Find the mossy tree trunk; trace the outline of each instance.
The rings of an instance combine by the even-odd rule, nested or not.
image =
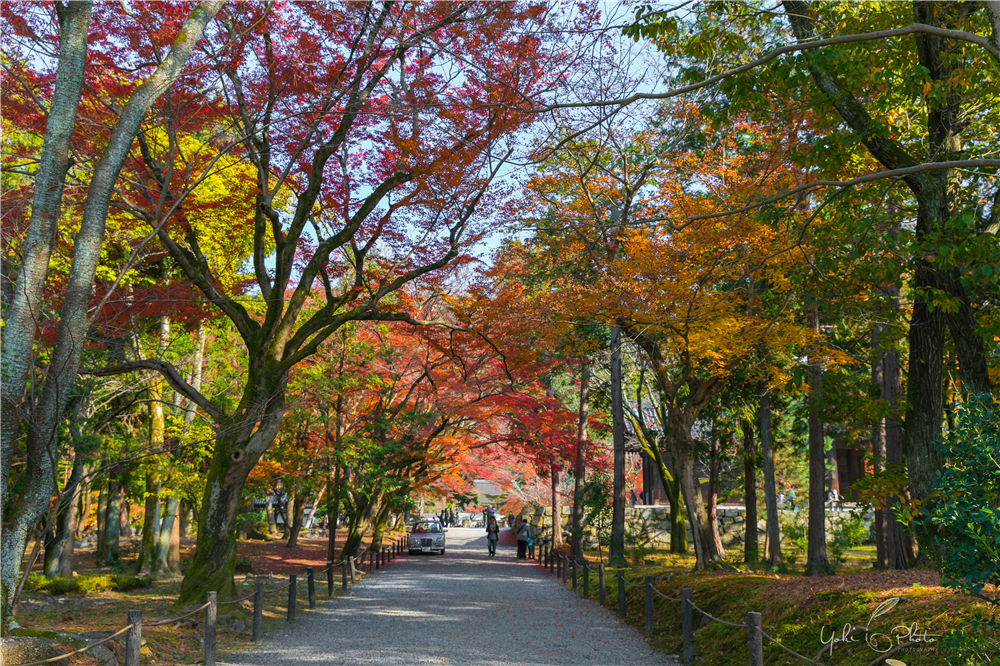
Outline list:
[[[584,363],[581,368],[577,441],[574,465],[574,496],[571,535],[572,533],[571,549],[572,557],[578,561],[583,561],[583,526],[584,500],[583,494],[586,472],[586,452],[589,445],[588,425],[589,421],[589,388],[590,374],[589,363]]]

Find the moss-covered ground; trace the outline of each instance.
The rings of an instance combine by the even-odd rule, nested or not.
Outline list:
[[[117,590],[105,581],[123,580],[125,573],[135,566],[135,544],[125,543],[123,560],[113,569],[95,566],[92,549],[80,549],[76,556],[75,579],[84,585],[40,585],[41,589],[25,589],[14,619],[19,626],[12,634],[38,636],[64,646],[67,653],[84,645],[62,637],[60,633],[109,632],[125,626],[127,610],[141,610],[144,623],[183,615],[185,611],[174,606],[180,587],[181,577],[161,577],[145,587]],[[257,578],[264,580],[263,628],[265,633],[286,626],[288,573],[298,572],[296,614],[309,613],[305,568],[312,565],[316,572],[315,590],[318,603],[327,598],[326,576],[319,573],[325,566],[327,539],[300,538],[297,548],[287,548],[282,540],[239,542],[239,557],[249,560],[250,572],[236,574],[239,596],[251,595]],[[203,660],[202,639],[204,611],[191,617],[197,624],[185,623],[143,628],[142,664],[195,664]],[[236,608],[235,604],[219,605],[218,660],[224,662],[226,654],[245,650],[251,646],[252,601],[244,601]],[[85,654],[70,659],[72,666],[100,666],[101,661]],[[182,541],[182,563],[193,554],[194,539]],[[340,571],[334,575],[335,595],[340,593]],[[122,664],[121,644],[113,643],[112,647]],[[41,582],[40,569],[36,564],[34,580]],[[400,535],[386,535],[386,540]]]
[[[866,666],[902,643],[912,643],[889,657],[909,666],[941,666],[953,664],[1000,662],[1000,635],[990,636],[992,653],[968,659],[947,648],[944,636],[956,629],[969,628],[976,612],[990,613],[986,604],[942,586],[937,572],[920,568],[907,571],[876,571],[871,567],[875,548],[861,547],[848,552],[846,561],[838,565],[834,576],[807,577],[793,565],[780,574],[731,560],[714,570],[695,572],[693,554],[643,553],[641,561],[633,558],[625,572],[628,581],[640,584],[645,576],[654,576],[657,592],[678,599],[682,588],[690,588],[694,604],[713,616],[731,623],[745,623],[748,611],[760,612],[764,632],[798,653],[823,664],[842,666]],[[713,622],[694,611],[694,644],[697,663],[719,666],[744,666],[747,662],[747,630]],[[681,604],[654,596],[654,627],[651,643],[655,649],[676,655],[681,655]],[[645,630],[645,590],[626,585],[627,624]],[[791,666],[805,663],[764,639],[764,663],[770,666]],[[617,612],[617,581],[613,572],[606,576],[606,606]],[[829,653],[831,639],[842,637],[846,628],[867,627],[868,633],[859,630]],[[590,598],[598,601],[598,577],[595,570],[590,577]],[[596,564],[600,555],[594,550],[587,557]],[[575,591],[583,593],[582,572]]]

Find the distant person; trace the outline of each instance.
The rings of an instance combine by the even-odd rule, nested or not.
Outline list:
[[[447,519],[449,527],[454,527],[455,525],[454,511],[450,506],[447,511],[448,511]]]
[[[521,523],[517,528],[517,544],[518,542],[517,558],[524,559],[527,557],[527,547],[531,537],[531,529],[526,519],[522,519]]]
[[[527,555],[528,559],[534,559],[535,556],[534,551],[533,535],[529,525],[528,537],[527,546]]]
[[[796,507],[795,502],[796,498],[796,494],[794,489],[790,489],[788,497],[791,510],[796,512]]]
[[[500,529],[494,516],[490,516],[488,520],[486,530],[487,534],[488,548],[490,557],[494,557],[496,552],[496,547],[499,536]]]
[[[638,502],[638,499],[634,489],[632,490],[631,490],[629,502],[631,508],[634,508]]]
[[[513,513],[514,512],[509,512],[507,518],[508,525],[509,529],[514,527],[515,517]]]

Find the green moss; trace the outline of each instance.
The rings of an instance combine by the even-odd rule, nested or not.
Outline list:
[[[918,633],[928,632],[928,642],[913,644],[922,651],[908,651],[897,656],[909,666],[940,666],[947,663],[959,663],[943,641],[943,635],[970,624],[976,610],[982,610],[984,605],[944,593],[938,588],[919,588],[920,594],[906,593],[911,602],[902,602],[883,615],[872,618],[874,610],[891,596],[864,589],[811,590],[811,579],[792,577],[799,585],[789,589],[787,576],[781,580],[772,575],[718,572],[686,572],[673,575],[657,583],[657,591],[670,597],[679,598],[681,588],[691,588],[694,605],[719,619],[734,623],[744,623],[749,611],[761,612],[764,631],[797,652],[813,660],[829,638],[841,635],[845,624],[855,627],[869,624],[873,631],[884,634],[883,641],[906,642],[906,628],[915,626]],[[694,616],[695,653],[700,663],[709,663],[715,666],[744,666],[747,662],[747,630],[706,621],[696,610]],[[682,636],[680,604],[656,596],[654,606],[654,632],[650,642],[655,649],[678,655]],[[818,661],[839,666],[865,666],[879,655],[859,634],[857,642],[839,646],[832,657],[825,655]],[[644,626],[644,594],[641,589],[629,587],[626,592],[627,610],[626,622],[641,630]],[[764,663],[776,666],[798,666],[801,662],[764,639]],[[617,583],[614,576],[607,576],[607,605],[617,611]],[[643,575],[656,575],[665,571],[663,566],[631,570],[626,576],[631,582]],[[591,581],[591,598],[597,599],[595,575]]]
[[[28,583],[28,588],[53,595],[79,594],[83,595],[94,592],[116,591],[121,592],[150,587],[155,580],[151,577],[142,577],[120,574],[122,575],[88,575],[75,577],[71,579],[59,577],[49,579],[42,576],[30,576]]]

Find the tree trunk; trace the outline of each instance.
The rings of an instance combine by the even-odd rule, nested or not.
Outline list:
[[[756,479],[755,467],[756,455],[756,450],[753,433],[753,425],[746,419],[742,424],[743,441],[744,475],[745,532],[744,537],[744,563],[753,564],[759,562],[759,554]]]
[[[181,574],[179,552],[179,518],[180,500],[175,496],[170,496],[161,502],[163,510],[160,520],[160,528],[157,537],[157,555],[159,559],[157,567],[159,573],[168,572],[175,575]]]
[[[379,512],[374,522],[374,526],[371,544],[373,551],[377,552],[381,550],[388,522],[390,504],[386,502]]]
[[[84,466],[81,462],[75,461],[70,483],[70,497],[67,509],[64,529],[65,541],[60,553],[58,570],[57,575],[61,577],[71,579],[73,575],[73,562],[75,546],[75,536],[78,508],[82,492],[80,480],[83,474]]]
[[[668,497],[670,504],[671,538],[671,546],[670,551],[673,553],[687,553],[688,549],[687,530],[684,515],[685,514],[683,497],[679,480],[675,479],[672,490]],[[676,463],[674,467],[676,471]]]
[[[274,502],[276,498],[276,494],[272,493],[267,496],[267,502],[265,508],[265,514],[267,522],[269,535],[273,535],[277,533],[277,525],[275,515]]]
[[[811,576],[828,575],[833,573],[827,557],[825,524],[826,510],[825,467],[826,463],[824,429],[818,406],[821,399],[822,368],[814,344],[810,344],[808,356],[810,384],[808,428],[809,474],[809,494],[806,574]],[[807,306],[807,326],[814,337],[819,335],[819,322],[818,309],[814,302]]]
[[[285,508],[284,506],[282,529],[282,538],[287,541],[291,535],[291,525],[294,520],[294,516],[297,505],[294,493],[286,493]]]
[[[35,358],[33,350],[40,317],[43,290],[49,269],[51,253],[56,240],[64,182],[70,164],[69,153],[76,115],[80,100],[87,57],[87,41],[92,2],[55,4],[59,25],[59,51],[55,85],[49,107],[41,154],[35,174],[30,222],[21,249],[21,263],[15,285],[13,299],[5,309],[0,371],[0,385],[4,386],[0,400],[0,510],[6,504],[11,462],[13,458],[28,374]],[[3,628],[8,621],[7,585],[17,577],[16,572],[10,582],[5,574],[0,579],[3,589]],[[4,550],[17,545],[4,540]],[[4,517],[4,523],[10,523],[10,517]]]
[[[364,535],[372,525],[378,512],[379,497],[373,496],[363,500],[360,506],[355,502],[354,510],[351,516],[347,535],[341,557],[351,557],[356,556],[361,546]]]
[[[144,510],[139,563],[139,575],[157,575],[162,572],[159,567],[161,560],[159,553],[160,523],[161,508],[159,499],[160,485],[153,472],[149,472],[145,475],[146,491],[144,502]]]
[[[120,484],[115,481],[109,481],[107,505],[104,523],[105,531],[104,553],[100,564],[107,566],[120,560],[120,537],[121,531],[120,518],[121,496],[122,490]]]
[[[287,374],[275,377],[265,370],[251,364],[249,382],[252,389],[246,391],[236,412],[221,421],[199,511],[196,550],[190,567],[184,575],[177,605],[181,606],[196,602],[201,603],[207,591],[217,591],[220,600],[231,600],[237,596],[233,577],[236,557],[236,521],[242,492],[248,475],[260,457],[274,439],[280,426],[284,409],[284,391]]]
[[[291,518],[291,523],[289,527],[289,533],[286,547],[291,548],[297,547],[298,538],[302,528],[304,516],[307,495],[304,491],[295,494],[294,505],[294,510],[290,507],[287,512]]]
[[[43,569],[45,576],[49,578],[57,577],[72,578],[72,569],[76,516],[79,497],[79,485],[83,472],[82,456],[78,451],[74,458],[74,463],[71,474],[63,491],[63,496],[59,504],[59,511],[56,521],[55,532],[45,546]]]
[[[689,524],[691,525],[692,537],[696,558],[696,568],[703,571],[707,564],[722,559],[722,555],[717,549],[712,537],[707,513],[697,477],[693,442],[686,445],[674,445],[674,457],[677,467],[677,475],[688,511]],[[684,436],[674,432],[673,437]]]
[[[624,406],[623,405],[621,361],[621,329],[616,326],[612,328],[610,344],[611,348],[610,369],[612,416],[613,462],[613,496],[611,541],[609,549],[609,562],[612,567],[625,567],[625,509],[627,505],[625,479]]]
[[[92,495],[93,489],[93,483],[85,481],[80,487],[79,506],[79,511],[76,521],[75,536],[76,540],[82,540],[86,535],[87,524],[93,503]],[[84,465],[83,476],[88,478],[92,469],[90,465]]]
[[[761,435],[761,446],[763,462],[764,483],[768,552],[768,565],[773,568],[781,564],[780,534],[778,518],[776,481],[775,476],[772,437],[770,395],[765,383],[761,382],[758,386],[759,398],[759,411]]]
[[[329,495],[328,504],[328,538],[327,559],[330,561],[336,561],[336,533],[339,526],[339,518],[341,502],[342,488],[342,466],[338,464],[335,469],[334,476],[333,487]]]
[[[886,416],[879,420],[874,438],[884,457],[886,466],[899,470],[903,467],[902,428],[900,423],[901,367],[899,356],[894,346],[883,343],[880,331],[876,328],[877,371],[873,372],[873,381],[878,381],[882,401],[886,403]],[[899,500],[910,501],[908,495],[902,498],[892,497],[886,498],[884,508],[878,512],[876,530],[881,527],[884,560],[880,560],[887,569],[907,569],[911,560],[916,558],[916,544],[905,525],[898,521],[891,507]],[[892,287],[888,293],[894,304],[898,301],[898,291]]]
[[[102,485],[99,496],[96,520],[97,539],[97,543],[95,555],[98,563],[103,562],[107,549],[107,516],[111,482],[107,479]]]
[[[72,261],[62,300],[55,342],[48,360],[48,369],[32,417],[26,440],[28,465],[24,477],[26,491],[0,541],[0,623],[5,627],[16,601],[13,595],[27,541],[28,529],[37,523],[46,510],[53,488],[52,468],[59,426],[75,380],[90,324],[94,279],[101,254],[110,204],[116,181],[143,119],[153,104],[177,78],[205,27],[223,5],[222,0],[204,0],[194,8],[181,28],[167,56],[144,82],[132,92],[113,128],[91,177],[81,216],[80,227],[74,238]],[[16,331],[5,327],[6,336],[19,340],[31,334],[32,340],[22,342],[19,354],[30,359],[36,322],[29,316],[23,329]],[[5,454],[13,444],[13,432],[8,443],[5,426],[0,426],[0,448]],[[24,381],[15,376],[10,387],[19,401]],[[5,343],[4,366],[11,350]],[[5,483],[9,469],[4,469],[1,483]]]
[[[204,322],[199,322],[197,331],[196,342],[196,350],[192,369],[190,385],[197,391],[201,391],[203,375],[204,349],[207,338],[207,328]],[[189,400],[185,408],[184,421],[184,431],[186,432],[193,420],[196,414],[196,406],[194,402]]]
[[[582,561],[583,557],[583,493],[586,471],[586,451],[589,439],[588,430],[589,408],[589,365],[585,362],[581,369],[580,391],[579,396],[580,401],[578,423],[577,443],[574,470],[574,499],[572,519],[572,535],[571,552],[574,559]]]
[[[880,324],[874,327],[872,333],[872,346],[874,358],[871,367],[871,385],[880,402],[887,402],[884,393],[884,373],[885,353],[882,338],[886,332],[886,325]],[[876,477],[885,471],[886,453],[886,417],[877,415],[872,425],[872,453],[873,471]],[[874,527],[876,551],[876,568],[884,571],[888,566],[888,561],[886,537],[889,517],[886,504],[880,509],[875,510]]]
[[[657,442],[646,452],[651,455],[661,482],[665,490],[670,507],[670,515],[671,531],[670,550],[674,553],[684,553],[688,552],[687,533],[684,516],[684,505],[679,481],[675,475],[671,475],[666,465],[661,447],[662,442]],[[674,469],[677,469],[674,462]]]
[[[553,463],[550,476],[551,484],[552,516],[552,549],[559,549],[563,548],[564,544],[562,537],[562,502],[558,487],[559,483],[559,467]]]
[[[719,440],[714,431],[710,441],[710,452],[708,494],[707,510],[706,510],[710,529],[710,533],[714,548],[722,557],[726,556],[719,531],[717,511],[717,504],[719,485],[719,455],[720,449]]]
[[[133,527],[130,521],[130,504],[129,500],[125,494],[123,485],[120,488],[118,515],[119,533],[121,537],[128,538],[133,538],[135,534]]]
[[[322,501],[326,491],[326,486],[320,488],[320,491],[312,503],[313,505],[308,517],[303,524],[305,531],[309,531],[312,529],[314,521],[319,505]]]

